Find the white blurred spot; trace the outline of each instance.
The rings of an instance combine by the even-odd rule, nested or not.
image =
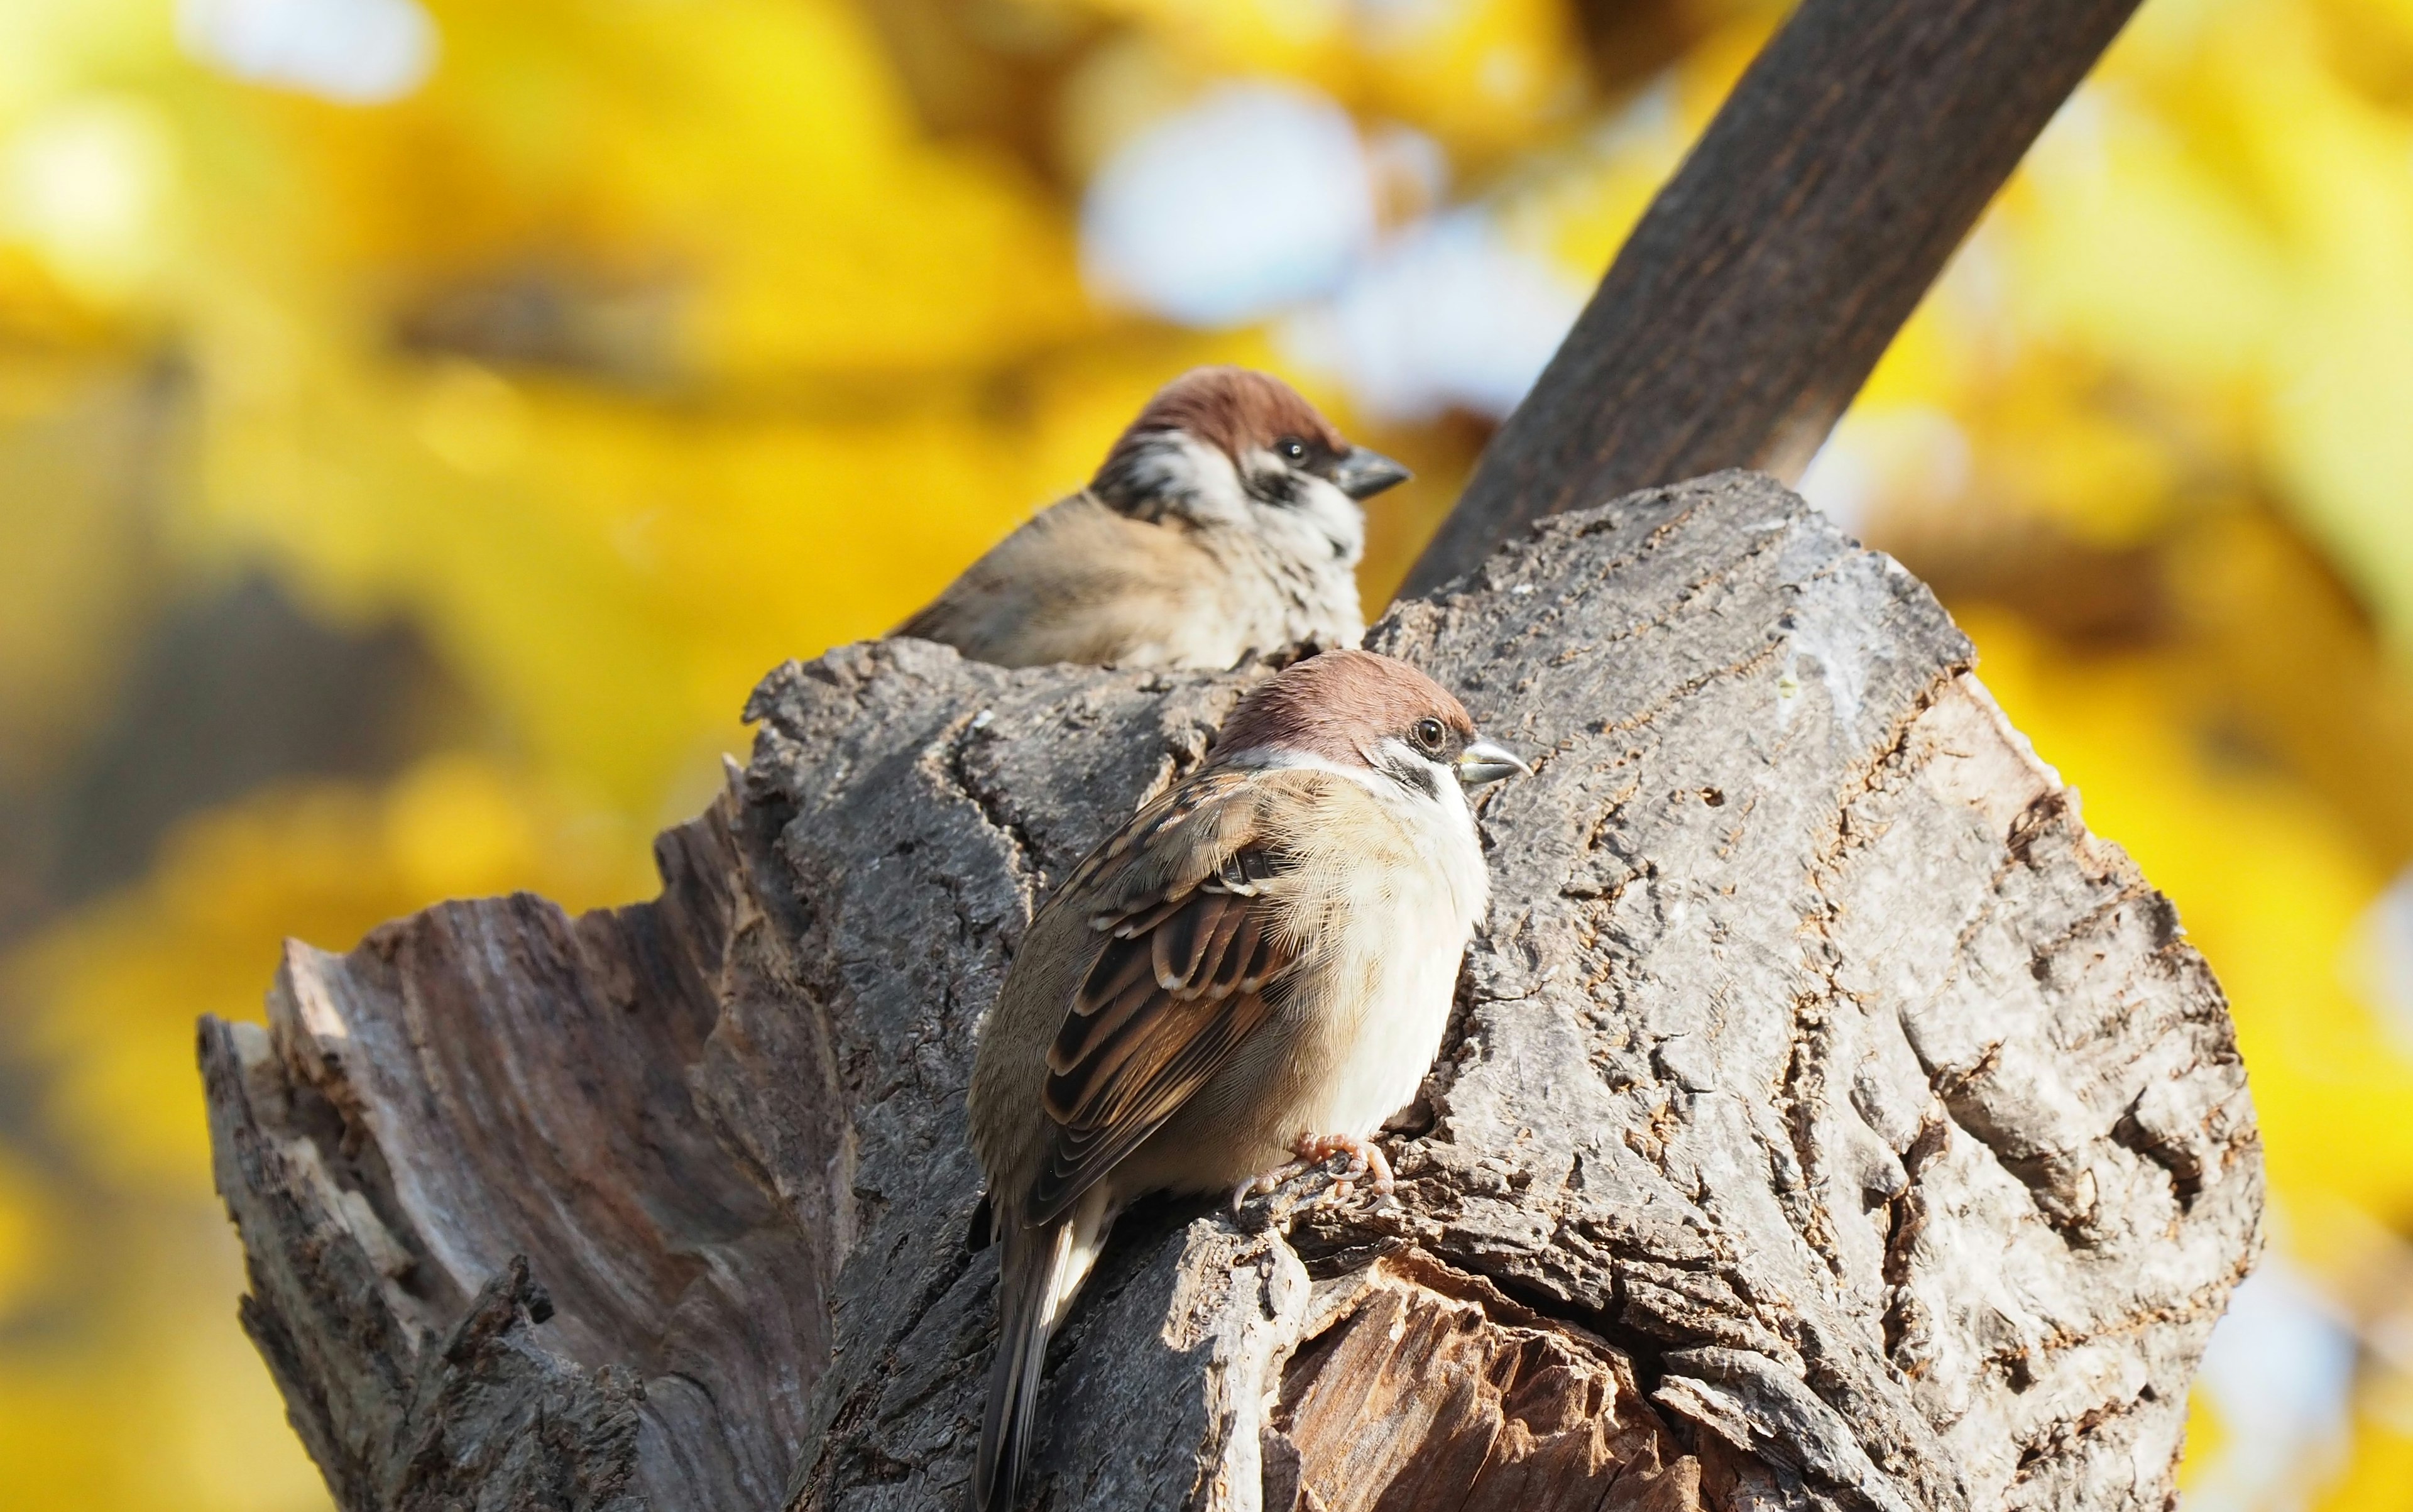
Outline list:
[[[2108,86],[2096,81],[2081,83],[2061,106],[2030,148],[2023,166],[2038,176],[2099,187],[2107,185],[2110,171],[2110,142],[2116,105]]]
[[[68,285],[102,298],[126,294],[163,262],[165,204],[174,178],[173,137],[155,108],[140,100],[88,96],[67,102],[37,117],[17,133],[0,165],[0,228],[30,244]]]
[[[1340,375],[1359,408],[1380,419],[1414,422],[1455,407],[1497,419],[1513,409],[1538,377],[1583,305],[1583,292],[1546,262],[1514,248],[1480,211],[1463,210],[1413,227],[1359,265],[1331,302],[1295,317],[1282,332],[1285,345],[1300,363]]]
[[[198,60],[248,82],[284,86],[343,104],[368,105],[397,99],[416,90],[432,70],[437,51],[435,22],[416,0],[177,0],[177,32],[184,49]]]
[[[1254,83],[1227,86],[1138,135],[1110,157],[1088,189],[1081,214],[1084,272],[1098,289],[1188,325],[1237,325],[1333,289],[1374,237],[1376,185],[1350,116],[1326,97],[1297,88]]]
[[[1517,99],[1528,90],[1532,82],[1532,67],[1527,57],[1517,50],[1503,46],[1495,48],[1485,55],[1476,71],[1476,82],[1486,95],[1503,102]]]
[[[2272,1256],[2237,1289],[2211,1341],[2198,1381],[2224,1422],[2233,1426],[2219,1453],[2187,1498],[2187,1512],[2272,1512],[2309,1505],[2335,1469],[2346,1443],[2358,1343],[2349,1321],[2285,1262]]]
[[[1423,40],[1433,33],[1462,19],[1463,0],[1357,0],[1354,9],[1362,37],[1369,46],[1397,48]]]
[[[2000,344],[2011,338],[2003,328],[2011,324],[2012,276],[1998,219],[1989,216],[1981,219],[1949,258],[1935,285],[1935,292],[1945,298],[1966,323],[1969,339]]]
[[[1589,131],[1590,148],[1596,156],[1606,160],[1634,157],[1651,159],[1665,153],[1680,153],[1689,139],[1683,119],[1682,92],[1674,68],[1665,68],[1601,120]]]
[[[1816,452],[1797,487],[1798,494],[1845,530],[1857,533],[1862,528],[1877,486],[1870,460],[1844,435],[1841,425]]]
[[[2406,869],[2374,901],[2359,922],[2354,945],[2359,970],[2349,973],[2357,978],[2352,986],[2374,1001],[2397,1045],[2413,1055],[2413,868]]]
[[[1973,470],[1972,450],[1965,430],[1945,411],[1923,405],[1851,411],[1813,456],[1797,490],[1845,530],[1860,532],[1879,508],[1931,509],[1956,502],[1970,485]]]
[[[1420,219],[1439,206],[1449,184],[1449,165],[1444,148],[1430,136],[1399,123],[1385,123],[1375,127],[1366,136],[1365,150],[1375,195],[1378,224],[1385,229],[1404,226]]]

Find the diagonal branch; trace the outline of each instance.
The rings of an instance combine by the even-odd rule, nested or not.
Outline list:
[[[1755,467],[1795,482],[1955,248],[2033,141],[2134,10],[2138,0],[1805,0],[1744,76],[1673,180],[1662,190],[1532,393],[1493,439],[1459,502],[1410,575],[1403,597],[1427,592],[1464,571],[1529,521],[1729,467]]]

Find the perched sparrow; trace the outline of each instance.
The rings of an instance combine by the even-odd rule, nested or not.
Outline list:
[[[1049,507],[998,544],[895,632],[944,643],[973,659],[1014,667],[1058,661],[1222,669],[1251,650],[1271,651],[1303,641],[1327,647],[1356,644],[1364,630],[1354,571],[1364,547],[1363,500],[1409,477],[1393,460],[1346,441],[1314,408],[1277,378],[1234,366],[1193,369],[1161,390],[1113,448],[1088,488]]]
[[[1440,1045],[1464,946],[1488,902],[1488,869],[1462,789],[1528,769],[1513,753],[1480,739],[1459,701],[1407,663],[1363,651],[1337,649],[1298,662],[1252,690],[1234,712],[1206,764],[1140,811],[1084,862],[1034,918],[982,1036],[968,1101],[971,1139],[987,1178],[991,1222],[1002,1238],[999,1340],[972,1488],[976,1509],[1009,1508],[1025,1454],[1045,1345],[1122,1208],[1147,1193],[1245,1190],[1340,1151],[1387,1193],[1390,1172],[1368,1136],[1411,1100]]]

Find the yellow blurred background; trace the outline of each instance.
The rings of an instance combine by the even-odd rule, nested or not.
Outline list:
[[[1273,367],[1421,476],[1376,504],[1365,587],[1381,603],[1635,219],[1784,7],[1753,0],[17,0],[0,7],[0,1504],[9,1508],[318,1508],[327,1501],[234,1317],[240,1256],[213,1196],[190,1041],[197,1012],[256,1017],[280,935],[341,948],[376,922],[445,897],[530,887],[576,907],[649,895],[648,836],[704,802],[749,683],[775,661],[881,631],[1026,513],[1075,484],[1157,382],[1204,360]],[[2269,1148],[2273,1253],[2223,1328],[2195,1401],[2185,1483],[2191,1507],[2413,1507],[2413,0],[2149,0],[1907,328],[1804,484],[1814,502],[1929,578],[1980,644],[1984,679],[2180,910],[2231,995]]]

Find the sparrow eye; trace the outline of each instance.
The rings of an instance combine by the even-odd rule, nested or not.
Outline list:
[[[1441,750],[1445,734],[1444,727],[1439,719],[1428,717],[1417,721],[1412,732],[1415,744],[1429,754],[1437,754]]]
[[[1274,449],[1279,455],[1287,462],[1295,464],[1306,460],[1307,449],[1303,441],[1296,437],[1286,437],[1277,441]]]

